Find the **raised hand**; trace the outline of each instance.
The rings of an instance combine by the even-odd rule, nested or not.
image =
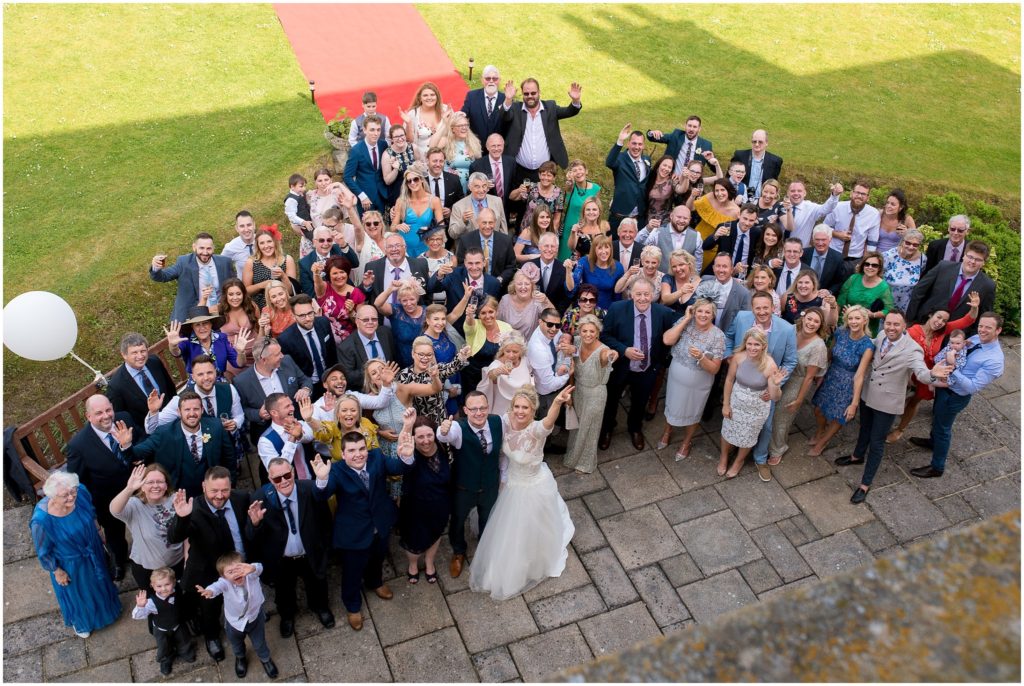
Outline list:
[[[786,375],[786,370],[782,368],[777,367],[773,373],[768,378],[777,386],[781,385]]]
[[[570,86],[568,92],[569,96],[574,103],[578,103],[581,97],[582,88],[579,83],[573,82]]]
[[[632,130],[632,124],[629,122],[623,126],[618,135],[618,142],[620,146],[627,138],[630,134]]]
[[[239,330],[235,337],[234,344],[235,351],[243,351],[253,339],[251,336],[251,330],[247,327],[246,327]]]
[[[470,346],[464,346],[458,351],[458,356],[461,360],[466,361],[471,357],[472,353]]]
[[[254,526],[259,526],[266,512],[266,509],[263,505],[262,501],[257,500],[252,503],[248,509],[248,515],[251,522]]]
[[[442,436],[447,436],[451,428],[453,421],[453,416],[449,415],[447,419],[446,419],[440,424],[439,431]]]
[[[400,457],[408,458],[413,456],[415,451],[415,445],[413,437],[410,433],[403,432],[398,437],[397,455]]]
[[[362,280],[362,286],[365,288],[369,288],[373,286],[374,282],[374,275],[371,269],[364,272]]]
[[[947,379],[949,375],[954,369],[951,365],[943,363],[944,364],[937,364],[932,368],[931,373],[936,379]]]
[[[308,422],[313,416],[313,405],[311,399],[308,397],[298,401],[301,419]],[[300,431],[301,433],[301,426]]]
[[[175,494],[172,503],[175,512],[178,517],[184,517],[188,516],[192,513],[193,505],[193,498],[187,498],[186,493],[184,489],[179,489]]]
[[[148,597],[146,591],[142,590],[139,590],[136,596],[136,606],[140,608],[145,608],[148,602]]]
[[[555,399],[557,403],[564,404],[568,403],[571,399],[571,394],[575,387],[573,386],[567,386],[558,393]]]
[[[330,473],[331,467],[330,463],[325,462],[318,454],[311,462],[312,469],[317,480],[322,481],[328,480]]]
[[[122,450],[127,450],[132,441],[133,430],[123,421],[118,421],[113,424],[111,428],[111,434],[118,443]]]
[[[324,403],[324,410],[329,413],[333,413],[333,412],[337,398],[332,392],[328,391],[323,395]]]
[[[382,387],[389,386],[393,383],[395,377],[399,370],[397,363],[392,361],[386,364],[380,371],[380,376]]]
[[[144,475],[146,467],[142,463],[133,468],[132,472],[129,477],[126,488],[134,492],[138,490],[142,486],[144,479]]]
[[[412,114],[411,110],[405,110],[400,106],[398,106],[398,112],[401,119],[405,122],[411,122],[412,118]]]
[[[970,291],[968,294],[968,299],[969,305],[971,309],[975,309],[980,307],[980,294],[976,291]]]
[[[411,433],[413,425],[417,418],[417,412],[414,407],[409,407],[404,410],[402,415],[403,423],[402,431]]]
[[[197,593],[201,596],[206,599],[211,599],[215,597],[213,592],[207,589],[202,586],[197,584],[195,588]]]
[[[504,90],[505,99],[511,103],[513,100],[517,91],[517,89],[514,82],[510,79],[505,83]]]
[[[172,320],[169,328],[162,328],[167,339],[169,347],[175,347],[184,340],[180,334],[181,324],[177,320]]]

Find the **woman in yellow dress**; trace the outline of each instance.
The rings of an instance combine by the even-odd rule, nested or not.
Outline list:
[[[735,188],[728,179],[720,178],[714,180],[712,186],[712,192],[704,195],[694,201],[692,209],[700,220],[695,228],[704,240],[711,235],[720,224],[732,221],[739,217],[739,208],[734,201],[736,194]],[[709,250],[704,250],[702,268],[710,264],[718,251],[714,247]]]

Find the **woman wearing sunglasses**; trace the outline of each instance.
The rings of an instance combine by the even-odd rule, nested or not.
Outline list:
[[[883,279],[884,269],[884,260],[879,252],[870,251],[865,253],[857,265],[854,272],[843,285],[837,298],[838,312],[844,312],[849,305],[861,305],[870,312],[870,334],[873,338],[877,333],[879,323],[894,306],[890,285]]]
[[[418,164],[405,171],[404,184],[398,201],[392,211],[392,230],[403,235],[406,245],[406,254],[410,257],[420,257],[428,248],[422,239],[421,232],[434,224],[443,222],[444,220],[440,199],[428,192],[425,181],[426,174]]]
[[[577,304],[567,309],[562,320],[562,331],[576,337],[578,331],[578,322],[585,315],[595,315],[601,322],[607,312],[597,306],[598,288],[592,284],[584,284],[580,286],[577,298]]]

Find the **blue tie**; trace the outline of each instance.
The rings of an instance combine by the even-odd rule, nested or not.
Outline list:
[[[558,356],[556,346],[553,339],[549,340],[549,346],[551,350],[553,357],[553,361],[551,366],[553,374],[554,372],[557,376],[557,364]]]
[[[377,347],[377,343],[376,339],[370,339],[369,343],[371,350],[372,359],[377,359],[379,356],[379,352]]]
[[[286,516],[290,530],[293,535],[297,533],[297,529],[294,516],[291,509],[291,500],[287,498],[283,501],[282,506]]]
[[[736,254],[734,258],[734,264],[738,264],[742,260],[745,243],[746,234],[740,234],[737,244]]]
[[[324,371],[322,359],[318,351],[316,342],[313,336],[313,331],[307,332],[307,337],[312,355],[312,357],[318,380],[322,380]]]
[[[107,436],[107,442],[114,456],[123,464],[127,466],[127,462],[117,442],[112,435],[108,433]]]

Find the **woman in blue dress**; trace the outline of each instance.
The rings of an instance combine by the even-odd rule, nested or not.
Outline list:
[[[393,281],[376,299],[374,305],[384,316],[389,317],[395,345],[399,366],[404,368],[412,365],[411,347],[413,341],[422,333],[425,316],[425,309],[420,303],[420,299],[424,292],[417,281],[409,280]]]
[[[426,581],[434,585],[438,577],[434,561],[442,534],[447,526],[450,515],[451,491],[450,468],[448,456],[440,447],[435,437],[436,425],[429,417],[416,417],[411,429],[415,449],[413,467],[403,475],[403,489],[399,515],[400,546],[405,550],[408,562],[407,577],[410,584],[419,583],[419,556],[424,554]],[[409,431],[408,427],[403,426],[402,433]]]
[[[406,244],[406,253],[408,257],[418,257],[427,250],[421,234],[429,227],[444,220],[440,199],[427,192],[425,167],[417,162],[405,172],[403,185],[398,201],[393,209],[391,229],[403,236]]]
[[[612,240],[609,236],[600,235],[593,237],[589,254],[580,260],[573,275],[576,282],[593,284],[598,290],[598,308],[607,310],[611,303],[620,299],[620,295],[615,293],[615,284],[625,274],[624,269],[620,263],[612,257]]]
[[[816,456],[821,454],[833,436],[856,415],[863,387],[870,370],[874,346],[867,330],[870,312],[862,306],[855,305],[848,308],[844,317],[844,326],[836,330],[828,371],[813,398],[814,411],[817,424],[816,434],[808,443],[808,455]]]
[[[207,355],[211,357],[216,369],[218,382],[226,382],[225,373],[229,364],[235,368],[241,368],[247,365],[245,349],[252,338],[249,329],[242,329],[235,336],[234,346],[226,334],[221,333],[219,329],[225,320],[222,316],[211,314],[207,305],[198,305],[188,310],[188,319],[180,323],[171,321],[169,329],[165,329],[169,350],[173,356],[182,358],[185,364],[187,374],[191,374],[191,361],[200,355]]]
[[[50,575],[55,595],[66,625],[71,626],[79,637],[86,638],[92,631],[112,624],[121,613],[121,604],[107,566],[103,544],[99,536],[95,510],[88,490],[80,484],[76,473],[56,472],[49,476],[43,486],[44,497],[36,506],[30,522],[30,528],[40,564]]]
[[[427,307],[423,334],[432,341],[437,363],[444,364],[452,362],[465,342],[450,324],[462,316],[473,290],[466,287],[463,298],[450,314],[444,305],[434,304]],[[447,396],[445,407],[447,414],[453,415],[458,413],[462,391],[462,376],[460,371],[447,378],[445,385]]]
[[[471,164],[482,155],[482,148],[480,140],[470,129],[467,115],[462,112],[455,112],[446,125],[449,129],[446,136],[442,138],[438,145],[444,149],[446,160],[444,170],[459,176],[463,194],[468,194],[468,180]]]

